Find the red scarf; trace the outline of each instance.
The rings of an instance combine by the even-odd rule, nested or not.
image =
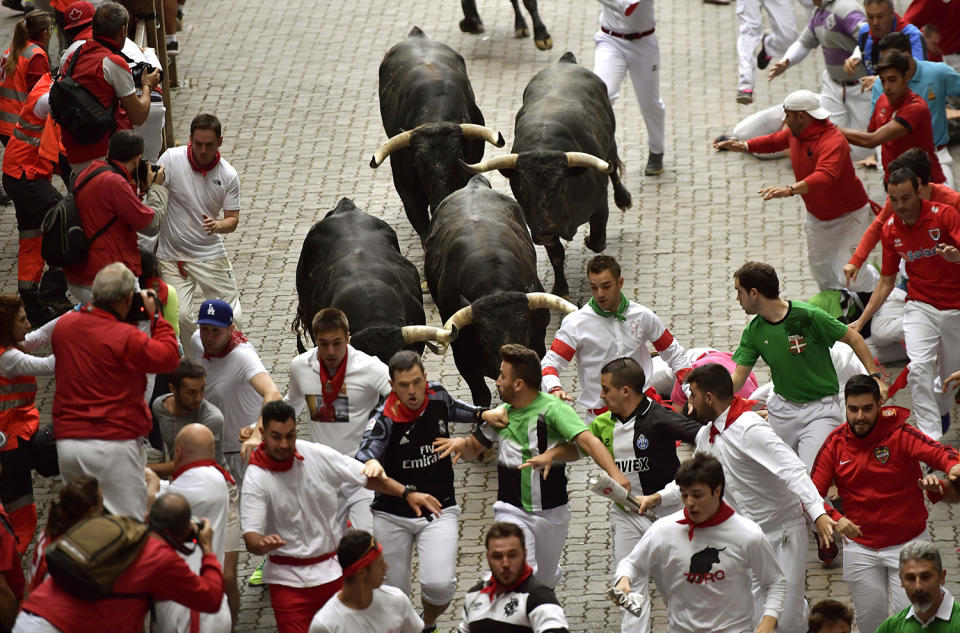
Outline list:
[[[280,472],[284,472],[290,470],[294,463],[295,458],[302,461],[305,458],[295,450],[293,455],[285,460],[276,460],[267,455],[265,448],[265,442],[261,442],[257,449],[252,453],[249,464],[252,466],[257,466],[269,471]]]
[[[384,411],[391,420],[398,423],[409,423],[415,421],[422,415],[426,408],[429,401],[429,396],[436,392],[431,389],[427,389],[425,398],[419,409],[415,411],[406,406],[397,396],[394,392],[391,392],[387,398],[384,405]]]
[[[189,163],[193,170],[200,173],[202,177],[205,177],[207,173],[213,170],[219,163],[221,157],[219,151],[217,152],[216,156],[209,166],[201,167],[196,163],[192,148],[192,144],[188,143],[187,150],[187,155]]]
[[[318,373],[321,380],[322,386],[321,393],[323,404],[319,409],[317,413],[317,419],[324,420],[335,420],[335,414],[333,403],[341,392],[345,378],[349,349],[332,377],[328,373],[325,365],[318,355],[317,358],[319,369]]]
[[[517,581],[509,585],[505,586],[499,585],[495,576],[491,576],[489,583],[485,587],[480,590],[480,594],[488,594],[491,603],[497,595],[512,591],[529,578],[533,571],[531,566],[525,562],[523,571]]]
[[[728,428],[744,413],[750,410],[758,402],[751,400],[747,400],[739,396],[734,396],[733,400],[729,408],[724,427],[724,431]],[[721,433],[716,427],[715,423],[711,423],[709,433],[709,443],[714,443],[715,437]]]
[[[227,482],[233,485],[237,485],[231,474],[218,463],[214,460],[199,460],[185,465],[175,471],[172,476],[171,481],[175,481],[178,477],[190,469],[207,466],[211,466],[217,469],[223,476]]]
[[[704,528],[716,526],[728,519],[734,514],[734,510],[725,502],[721,500],[721,505],[715,514],[704,522],[698,523],[694,523],[690,518],[686,507],[683,511],[685,518],[677,521],[678,524],[685,525],[689,525],[688,537],[692,542],[695,528]]]
[[[153,288],[157,293],[157,295],[161,302],[166,306],[169,294],[169,290],[168,286],[161,277],[150,277],[145,280],[145,285],[150,288]]]
[[[203,360],[211,360],[215,358],[221,358],[225,356],[240,344],[247,342],[248,339],[238,330],[234,329],[229,339],[223,349],[218,353],[209,353],[205,351],[203,355]]]

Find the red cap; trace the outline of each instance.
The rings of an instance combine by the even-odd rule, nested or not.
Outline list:
[[[89,2],[85,0],[79,0],[69,4],[64,12],[65,24],[65,30],[70,29],[75,29],[92,23],[95,10],[94,6]]]

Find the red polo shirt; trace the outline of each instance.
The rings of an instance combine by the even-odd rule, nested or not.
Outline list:
[[[921,148],[928,154],[931,164],[931,183],[944,183],[946,179],[941,168],[934,145],[931,118],[928,106],[924,99],[908,89],[906,98],[894,108],[885,94],[881,94],[875,105],[868,128],[868,132],[874,132],[893,119],[908,129],[908,133],[900,138],[883,143],[881,150],[881,160],[885,174],[889,163],[906,151],[915,147]]]
[[[909,277],[908,294],[907,299],[921,301],[941,310],[960,310],[960,264],[951,263],[935,252],[937,244],[945,243],[960,248],[960,214],[952,207],[939,203],[921,200],[921,210],[916,223],[909,227],[895,214],[884,224],[881,240],[883,250],[882,275],[896,275],[901,257],[906,263],[906,272]]]

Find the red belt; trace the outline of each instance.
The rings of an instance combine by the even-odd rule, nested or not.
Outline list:
[[[626,34],[616,32],[601,26],[601,31],[611,36],[627,40],[633,40],[640,39],[653,34],[655,32],[655,28],[651,28],[650,30],[643,32],[628,33]]]
[[[271,563],[292,566],[306,566],[316,564],[331,559],[336,555],[336,550],[319,556],[307,558],[303,558],[275,555],[271,555],[268,557]]]

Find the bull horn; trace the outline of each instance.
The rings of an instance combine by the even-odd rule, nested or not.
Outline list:
[[[463,136],[474,138],[481,138],[487,142],[497,147],[503,147],[505,144],[502,134],[490,128],[481,125],[465,123],[461,123],[460,126]]]
[[[451,332],[457,332],[472,323],[473,316],[472,311],[472,306],[469,305],[460,309],[449,318],[444,325],[443,328]]]
[[[529,304],[529,310],[548,308],[546,309],[554,309],[564,314],[569,314],[577,311],[578,309],[576,305],[558,296],[549,293],[539,292],[526,294]]]
[[[610,173],[613,169],[609,163],[589,153],[577,152],[566,152],[568,163],[568,167],[587,167],[594,168],[603,173]]]
[[[475,174],[478,174],[497,169],[512,169],[516,167],[517,159],[518,155],[514,153],[496,156],[476,164],[468,164],[461,161],[461,165],[466,169]]]
[[[390,138],[379,146],[374,153],[370,163],[370,168],[376,168],[392,153],[397,150],[410,146],[413,133],[416,130],[410,130],[398,134]]]
[[[449,343],[456,338],[455,333],[449,330],[433,326],[419,325],[414,325],[410,326],[403,326],[401,329],[404,340],[407,344],[420,342],[435,341],[446,344]]]

